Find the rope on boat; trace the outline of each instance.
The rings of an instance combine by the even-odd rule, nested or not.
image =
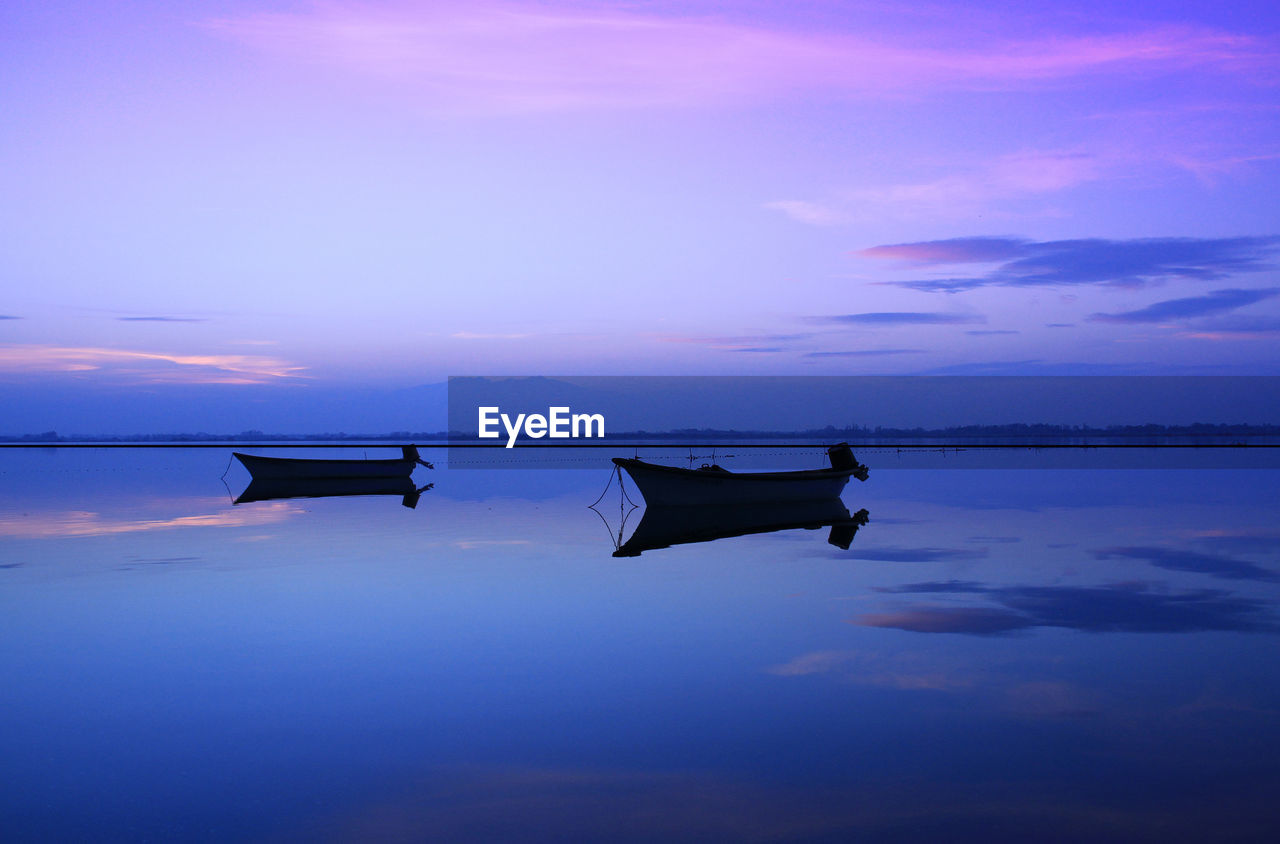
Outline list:
[[[635,502],[631,500],[627,494],[622,472],[621,467],[617,467],[619,483],[623,498],[627,503],[631,504],[632,510],[639,506]]]
[[[605,488],[595,502],[588,506],[599,517],[606,528],[615,551],[621,547],[627,521],[630,516],[638,507],[630,498],[627,493],[621,467],[616,465]],[[613,478],[616,473],[620,490],[619,508],[620,522],[616,538],[606,517],[597,509],[597,505],[604,499],[613,483]],[[630,504],[630,509],[626,508],[625,504]]]
[[[618,474],[620,486],[621,484],[621,467],[615,465],[614,471],[610,473],[609,479],[604,489],[600,495],[592,504],[588,505],[588,509],[595,509],[596,505],[603,499],[612,485],[614,474]]]

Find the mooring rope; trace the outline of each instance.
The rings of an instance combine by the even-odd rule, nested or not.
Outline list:
[[[615,466],[604,489],[600,495],[588,508],[595,512],[606,528],[615,551],[621,547],[626,524],[630,516],[639,506],[632,501],[627,493],[621,466]],[[613,483],[613,478],[616,473],[620,490],[619,507],[620,523],[616,539],[606,517],[597,509],[597,505],[604,499]],[[626,509],[625,504],[631,504],[630,510]]]

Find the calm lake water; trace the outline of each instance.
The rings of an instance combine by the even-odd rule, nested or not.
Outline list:
[[[899,456],[859,451],[872,476],[843,496],[850,518],[867,511],[847,550],[831,527],[756,533],[613,556],[642,522],[643,508],[628,513],[603,452],[565,468],[447,469],[443,451],[414,480],[433,484],[411,510],[397,495],[280,499],[233,504],[249,479],[225,449],[8,449],[0,451],[0,833],[3,841],[826,840],[1275,840],[1280,833],[1280,473],[1273,469],[1108,468],[1105,455],[1085,469],[1056,468],[1054,455],[1022,454],[1020,468],[903,468]],[[678,540],[689,525],[648,523],[644,530]],[[1137,463],[1158,468],[1187,465],[1154,450]],[[721,461],[744,470],[780,461],[764,455]]]

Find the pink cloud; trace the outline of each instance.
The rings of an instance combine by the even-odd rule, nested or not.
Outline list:
[[[818,226],[831,226],[852,222],[853,218],[849,212],[835,205],[807,200],[781,200],[764,204],[764,208],[780,211],[795,221]]]
[[[1002,261],[1017,257],[1022,253],[1020,248],[1025,241],[1012,238],[974,237],[912,243],[881,245],[855,251],[853,254],[863,257],[926,264],[941,264]]]
[[[968,688],[974,686],[974,677],[956,672],[954,666],[949,666],[944,670],[919,666],[918,661],[901,655],[890,664],[882,656],[852,651],[817,651],[801,655],[785,663],[765,668],[766,673],[784,677],[793,677],[825,674],[838,676],[844,680],[866,685],[913,691],[927,690],[938,691]]]
[[[1170,163],[1191,173],[1204,183],[1211,186],[1216,184],[1221,178],[1239,171],[1256,165],[1280,160],[1280,152],[1249,155],[1223,156],[1215,157],[1176,152],[1170,152],[1165,157]]]
[[[985,41],[943,47],[874,38],[852,33],[786,31],[709,16],[663,16],[605,5],[493,2],[458,4],[373,4],[342,1],[317,4],[304,11],[229,16],[204,22],[210,31],[270,54],[356,73],[378,82],[406,86],[426,107],[486,111],[536,111],[606,107],[664,106],[773,100],[802,92],[823,91],[846,96],[881,96],[932,91],[991,90],[1025,87],[1090,73],[1211,64],[1229,71],[1270,61],[1254,39],[1187,27],[1166,27],[1124,34]]]
[[[49,372],[86,373],[103,371],[132,380],[150,383],[194,383],[259,384],[297,378],[305,368],[280,359],[257,355],[215,354],[187,355],[92,347],[68,347],[44,345],[0,345],[0,373],[36,373]]]
[[[1099,179],[1121,162],[1117,159],[1070,151],[1044,150],[1028,150],[997,157],[985,162],[955,166],[948,175],[932,180],[868,186],[833,192],[823,200],[787,200],[768,203],[765,207],[780,211],[798,222],[814,225],[832,225],[844,222],[873,221],[888,216],[916,220],[922,217],[954,219],[970,218],[984,212],[990,214],[993,206],[1031,196],[1054,193]],[[891,257],[883,254],[871,257]]]

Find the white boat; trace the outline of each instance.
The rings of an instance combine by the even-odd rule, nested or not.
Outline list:
[[[403,457],[392,459],[321,459],[266,457],[233,452],[255,480],[298,479],[372,478],[408,478],[418,464],[433,468],[431,464],[421,459],[414,445],[402,446]]]
[[[631,458],[613,458],[613,462],[628,473],[648,505],[681,506],[807,501],[813,501],[839,497],[851,476],[866,481],[868,468],[857,462],[847,444],[842,443],[827,450],[832,468],[783,472],[735,473],[714,465],[693,469],[662,466]]]

